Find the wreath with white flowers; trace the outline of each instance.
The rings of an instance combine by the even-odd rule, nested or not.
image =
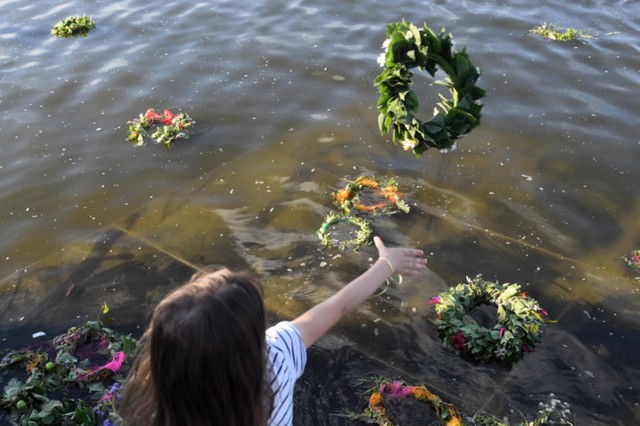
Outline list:
[[[342,250],[350,248],[357,252],[361,246],[371,242],[372,228],[371,223],[367,220],[362,218],[335,213],[330,213],[316,233],[325,247],[337,247]],[[355,235],[352,239],[341,240],[332,236],[333,232],[333,228],[337,225],[343,223],[355,227],[356,231]]]
[[[173,114],[170,110],[165,109],[163,114],[158,114],[153,108],[149,108],[145,114],[140,114],[139,117],[128,122],[129,128],[129,132],[127,140],[135,146],[140,146],[144,144],[146,138],[150,138],[157,144],[162,144],[166,149],[170,149],[172,145],[177,139],[190,137],[187,129],[196,122],[186,113]],[[155,125],[155,131],[151,131]]]
[[[437,424],[443,424],[447,426],[462,426],[462,420],[460,415],[454,405],[443,401],[436,395],[434,394],[424,385],[412,386],[407,385],[400,381],[382,383],[379,388],[370,394],[368,408],[364,411],[364,416],[374,421],[380,426],[393,426],[394,424],[388,416],[385,404],[385,399],[394,400],[406,399],[410,397],[417,401],[429,403],[435,411],[437,416],[442,422]]]
[[[546,311],[540,307],[537,301],[521,290],[519,284],[500,283],[483,280],[480,275],[473,279],[467,278],[467,283],[461,283],[427,302],[434,305],[437,316],[435,323],[445,346],[474,361],[487,362],[495,360],[507,364],[513,364],[522,358],[525,352],[530,352],[540,341],[542,331],[550,321],[542,317],[548,315]],[[496,305],[498,322],[490,329],[479,325],[468,313],[472,308],[484,304]]]
[[[389,179],[385,181],[379,182],[374,177],[360,176],[354,181],[350,181],[345,188],[338,191],[332,194],[334,203],[339,208],[347,215],[355,213],[368,213],[373,215],[388,214],[393,214],[402,211],[409,214],[410,207],[403,199],[403,195],[398,190],[396,179]],[[364,198],[364,192],[369,189],[371,193],[372,202],[367,202]]]
[[[482,105],[477,101],[485,95],[485,91],[475,85],[481,73],[470,61],[465,49],[459,52],[454,48],[452,37],[442,30],[438,36],[425,23],[421,29],[405,20],[387,25],[387,38],[383,45],[384,51],[377,60],[384,69],[375,81],[379,94],[377,105],[379,111],[378,124],[381,136],[391,129],[393,142],[401,144],[405,150],[412,150],[417,158],[430,147],[441,149],[451,148],[455,140],[467,134],[480,123]],[[439,68],[447,74],[446,80],[439,80],[434,83],[446,86],[450,92],[451,96],[448,100],[442,95],[432,118],[423,124],[415,115],[419,106],[418,98],[411,88],[413,74],[411,70],[416,67],[433,77]]]

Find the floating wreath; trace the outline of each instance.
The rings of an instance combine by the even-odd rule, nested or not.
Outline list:
[[[128,122],[129,128],[129,134],[127,140],[135,146],[140,146],[144,144],[146,138],[150,138],[157,144],[162,144],[166,149],[170,149],[176,139],[185,138],[189,137],[187,129],[196,122],[186,113],[173,114],[170,110],[166,109],[161,115],[152,108],[147,110],[145,114],[140,114],[138,118]],[[155,130],[152,134],[151,130],[155,125]]]
[[[563,32],[561,32],[562,29],[553,24],[549,24],[543,23],[543,24],[529,31],[531,34],[538,35],[550,40],[563,41],[580,40],[592,38],[594,37],[583,31],[573,28],[568,28]]]
[[[634,269],[640,270],[640,249],[631,252],[628,256],[624,257],[625,263],[630,267]]]
[[[437,315],[436,326],[439,331],[445,346],[453,349],[462,355],[475,361],[488,362],[495,360],[508,364],[514,363],[521,359],[525,352],[530,352],[539,343],[542,331],[546,324],[553,321],[544,319],[542,315],[547,316],[547,312],[540,307],[537,301],[520,290],[520,285],[485,281],[479,276],[473,279],[467,278],[467,283],[461,283],[427,302],[434,305]],[[497,307],[498,322],[490,330],[480,325],[467,313],[473,308],[483,304],[491,304]]]
[[[428,403],[433,407],[440,422],[437,424],[442,424],[448,426],[462,426],[462,421],[460,415],[453,405],[442,401],[439,397],[428,390],[425,385],[413,386],[409,386],[399,381],[393,382],[386,382],[381,385],[379,389],[375,391],[370,395],[368,408],[365,410],[364,415],[375,422],[380,426],[393,426],[394,424],[387,414],[385,404],[385,400],[398,400],[409,398]]]
[[[384,134],[392,130],[393,143],[400,143],[405,150],[412,150],[417,158],[429,148],[446,149],[451,148],[455,140],[463,136],[480,124],[482,105],[477,101],[485,95],[485,91],[475,85],[481,73],[471,62],[465,50],[456,51],[450,34],[445,34],[444,28],[438,36],[425,24],[421,29],[404,21],[387,25],[387,38],[383,45],[384,51],[377,60],[384,69],[375,81],[379,94],[377,105],[379,111],[378,122],[380,133]],[[434,82],[445,86],[449,89],[451,96],[448,100],[443,96],[434,111],[434,116],[424,124],[414,114],[418,111],[419,100],[411,88],[413,74],[410,70],[417,67],[433,77],[439,68],[447,74],[447,79]]]
[[[379,183],[374,177],[360,176],[354,181],[349,182],[345,188],[337,192],[333,193],[333,200],[336,206],[340,208],[346,215],[350,215],[354,213],[367,213],[375,215],[386,214],[392,214],[402,211],[409,214],[410,206],[402,199],[403,195],[398,191],[396,179],[389,179]],[[365,200],[367,190],[369,190],[371,200]]]
[[[94,29],[96,25],[92,18],[83,15],[83,16],[68,17],[54,25],[51,30],[51,34],[57,37],[63,37],[65,38],[79,36],[86,38],[90,30]]]
[[[125,359],[133,354],[137,342],[130,336],[124,336],[102,326],[100,321],[85,322],[81,327],[72,327],[67,332],[36,348],[30,348],[6,353],[0,362],[0,375],[11,372],[13,376],[4,386],[4,393],[0,399],[0,418],[8,417],[18,424],[94,424],[113,425],[118,419],[115,408],[115,401],[120,395],[125,378],[120,372],[124,366]],[[19,380],[26,375],[26,380]],[[104,386],[107,380],[111,383]]]
[[[324,222],[317,232],[317,234],[323,244],[327,247],[333,247],[337,246],[342,250],[350,248],[356,251],[363,245],[371,243],[372,228],[370,222],[361,218],[334,213],[330,213],[326,218]],[[341,239],[333,237],[335,226],[340,224],[344,224],[356,227],[355,236],[350,239]]]

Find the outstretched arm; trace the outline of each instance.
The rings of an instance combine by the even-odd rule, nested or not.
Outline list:
[[[304,313],[294,320],[292,322],[301,334],[305,347],[309,347],[335,325],[341,317],[351,312],[377,290],[392,274],[417,275],[421,269],[426,267],[427,261],[423,256],[423,250],[404,248],[387,248],[380,238],[376,236],[374,242],[379,254],[378,260],[366,271],[332,296]]]

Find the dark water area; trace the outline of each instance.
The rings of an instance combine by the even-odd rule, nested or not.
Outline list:
[[[427,2],[405,1],[314,2],[196,1],[30,1],[0,1],[0,273],[0,349],[30,344],[33,331],[44,330],[50,337],[81,321],[94,318],[103,301],[111,305],[114,328],[139,333],[155,303],[200,265],[219,263],[260,274],[266,287],[266,302],[273,319],[294,317],[345,285],[376,258],[372,246],[357,253],[322,248],[314,232],[332,210],[331,193],[362,173],[396,178],[412,212],[375,220],[374,229],[388,244],[420,246],[429,256],[429,269],[423,275],[392,284],[384,294],[368,301],[314,348],[296,400],[296,424],[350,424],[345,411],[361,412],[366,405],[366,379],[380,374],[414,383],[427,383],[444,398],[470,412],[483,410],[516,424],[551,393],[570,404],[578,425],[630,425],[640,423],[640,289],[640,275],[621,259],[640,246],[637,89],[640,82],[640,3],[636,1],[589,1],[547,2],[501,1]],[[451,32],[458,48],[466,47],[473,64],[483,70],[479,85],[487,91],[481,124],[447,153],[430,150],[419,160],[377,133],[377,92],[373,86],[387,23],[404,19]],[[548,328],[539,347],[510,369],[494,365],[475,365],[444,349],[433,325],[435,314],[426,300],[477,273],[490,280],[520,283],[558,322]],[[196,122],[190,139],[179,141],[169,152],[153,144],[133,148],[126,140],[128,122],[150,107],[188,112]],[[86,39],[57,39],[49,35],[51,26],[69,15],[91,15],[98,25]],[[586,31],[594,37],[583,41],[553,42],[527,33],[544,22]],[[439,92],[428,75],[416,71],[414,87],[426,120]]]

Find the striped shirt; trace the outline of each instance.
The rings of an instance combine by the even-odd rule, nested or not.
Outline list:
[[[270,426],[290,426],[293,422],[293,397],[296,380],[302,375],[307,359],[306,350],[299,332],[291,322],[283,321],[266,330],[266,339],[268,351],[270,385],[273,391],[273,409],[268,424]]]

